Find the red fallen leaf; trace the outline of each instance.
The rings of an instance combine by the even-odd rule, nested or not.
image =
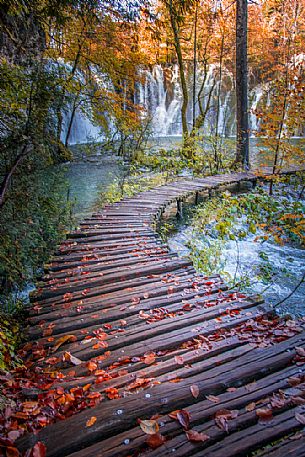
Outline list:
[[[167,290],[168,294],[173,294],[175,290],[174,287],[170,286],[170,288],[169,286]]]
[[[108,348],[109,345],[108,344],[106,341],[99,341],[99,342],[92,346],[92,348],[96,350],[99,349],[103,348],[104,349]]]
[[[182,306],[183,310],[188,311],[190,311],[193,307],[193,305],[189,303],[187,303]]]
[[[106,391],[105,392],[108,398],[111,399],[116,399],[120,397],[120,395],[118,389],[114,388],[108,388],[104,390]]]
[[[105,329],[110,330],[112,329],[112,325],[108,323],[107,323],[103,325]]]
[[[20,454],[16,447],[10,446],[6,447],[5,450],[6,454],[5,455],[8,457],[19,457],[20,455]],[[3,455],[4,455],[4,454],[0,454]],[[1,452],[1,448],[0,450]]]
[[[55,324],[54,323],[50,323],[47,327],[47,328],[43,330],[43,335],[44,337],[52,335],[54,327],[55,327]]]
[[[187,437],[189,441],[194,442],[204,442],[210,439],[210,438],[207,434],[201,433],[193,430],[189,430],[185,432]]]
[[[199,389],[198,385],[194,384],[195,385],[191,385],[190,389],[193,396],[193,397],[197,399],[199,395],[200,392]]]
[[[181,426],[185,429],[189,429],[190,417],[189,413],[185,410],[178,410],[177,415],[177,419]]]
[[[98,366],[95,362],[89,361],[86,365],[89,371],[92,372],[96,370]]]
[[[65,300],[66,302],[72,299],[73,298],[73,294],[71,293],[67,293],[63,295],[64,302]]]
[[[75,335],[64,335],[63,337],[59,338],[53,348],[53,352],[57,351],[57,348],[58,350],[60,346],[69,341],[76,341],[77,339]]]
[[[144,359],[144,363],[148,365],[153,364],[155,361],[155,353],[150,353],[152,354],[147,354]]]
[[[267,421],[271,420],[273,416],[272,411],[271,409],[267,408],[260,408],[256,410],[256,414],[262,422],[263,421]]]
[[[145,312],[144,310],[140,310],[139,313],[139,317],[142,319],[147,319],[151,317],[151,315],[146,313]]]
[[[153,379],[154,378],[146,378],[138,377],[133,383],[129,384],[128,389],[128,390],[132,390],[140,387],[144,387],[148,385]]]
[[[160,433],[156,433],[156,434],[151,435],[150,434],[146,440],[146,443],[150,448],[155,449],[156,449],[162,445],[166,440]]]
[[[300,423],[303,425],[305,425],[305,416],[304,416],[301,414],[297,412],[295,414],[295,419]]]
[[[207,400],[208,400],[212,402],[217,404],[217,403],[221,402],[220,401],[219,397],[212,395],[208,395],[206,396]]]
[[[305,357],[305,350],[301,347],[295,347],[296,352],[299,356],[304,357]]]
[[[301,379],[298,377],[291,377],[287,379],[288,383],[292,386],[295,386],[301,383]]]
[[[228,432],[228,420],[232,420],[238,416],[238,410],[233,410],[221,409],[216,412],[215,417],[215,421],[217,426],[227,432]]]
[[[183,365],[184,364],[184,360],[182,356],[175,356],[175,358],[174,358],[176,363],[179,365]]]
[[[94,416],[92,416],[88,421],[87,419],[86,426],[87,427],[91,427],[96,422],[97,418]]]
[[[179,410],[174,410],[176,411],[173,411],[169,413],[168,414],[169,417],[175,420],[177,420],[177,415]]]
[[[47,448],[46,448],[45,444],[41,442],[37,442],[34,446],[32,452],[32,456],[35,457],[45,457],[46,455]]]
[[[45,362],[46,364],[53,365],[59,362],[60,359],[57,357],[52,357],[45,360]]]
[[[40,442],[37,442],[32,449],[29,449],[24,455],[24,457],[45,457],[46,455],[46,451],[47,449],[44,443]],[[10,457],[8,454],[6,455],[9,457]],[[19,452],[18,455],[20,455]]]

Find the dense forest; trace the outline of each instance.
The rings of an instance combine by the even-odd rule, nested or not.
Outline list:
[[[90,191],[85,215],[161,185],[212,176],[252,172],[255,176],[256,191],[248,184],[243,195],[226,190],[221,194],[212,192],[197,209],[177,199],[178,213],[158,226],[160,237],[190,261],[198,272],[206,276],[224,275],[230,290],[237,287],[242,299],[244,292],[263,293],[278,312],[304,316],[304,230],[305,68],[305,0],[0,0],[0,377],[9,370],[21,370],[23,378],[15,383],[7,377],[9,396],[22,395],[27,386],[49,385],[36,367],[25,376],[22,361],[28,349],[17,352],[23,340],[23,322],[29,311],[30,292],[37,284],[37,292],[53,254],[71,230],[80,230],[80,216],[75,209],[78,203],[71,194],[71,175],[74,164],[91,164],[89,168],[78,168],[73,184],[80,185],[78,198],[85,200]],[[30,411],[32,424],[24,424],[22,414],[11,419],[15,405],[1,415],[6,401],[0,390],[0,456],[44,456],[46,451],[41,443],[22,455],[12,443],[26,431],[35,433],[46,425]],[[95,405],[98,400],[84,391],[84,403],[71,412],[58,405],[50,423]],[[64,344],[74,342],[74,335],[63,336],[47,354],[41,348],[41,357],[49,357]],[[155,430],[146,434],[155,437],[149,448],[156,449],[165,442]],[[62,360],[78,367],[82,361],[65,351]],[[117,388],[107,392],[108,399],[119,399]],[[269,321],[269,327],[285,333],[281,324]],[[178,420],[188,435],[188,416]],[[161,309],[159,319],[177,316]],[[187,439],[193,442],[206,441],[200,434]],[[53,326],[42,331],[52,341]],[[111,167],[115,170],[115,177],[104,178]],[[65,293],[64,302],[68,307],[71,294]],[[92,180],[93,188],[80,182]],[[87,428],[96,423],[93,415]],[[201,203],[197,192],[195,204]],[[139,297],[132,297],[134,306]],[[143,424],[145,430],[153,424]],[[257,260],[250,265],[251,256]]]

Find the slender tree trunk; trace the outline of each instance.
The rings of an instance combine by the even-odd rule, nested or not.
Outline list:
[[[65,147],[68,147],[69,140],[73,123],[76,111],[76,110],[79,105],[77,105],[78,97],[77,95],[74,99],[72,108],[71,115],[69,123],[65,140]]]
[[[195,129],[196,119],[196,88],[197,68],[197,31],[198,11],[198,6],[197,3],[195,8],[194,27],[194,37],[193,58],[193,124],[192,122],[193,129]]]
[[[177,21],[176,13],[174,9],[173,2],[174,1],[170,0],[169,7],[170,19],[174,37],[174,45],[176,52],[178,62],[183,99],[181,110],[182,126],[183,135],[184,139],[184,143],[188,137],[187,112],[188,103],[189,99],[188,94],[186,78],[185,74],[184,65],[181,46]]]
[[[221,93],[222,81],[223,63],[224,49],[224,33],[222,36],[220,52],[219,61],[219,83],[217,97],[217,109],[216,113],[215,132],[214,156],[215,165],[217,172],[219,168],[219,156],[218,151],[219,143],[218,138],[219,140],[219,128],[220,106]]]
[[[248,21],[247,0],[236,0],[236,112],[237,132],[236,155],[236,163],[242,165],[243,169],[247,170],[249,167],[249,130],[248,107],[248,74],[247,51],[247,25]]]

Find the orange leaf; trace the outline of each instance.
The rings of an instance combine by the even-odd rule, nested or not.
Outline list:
[[[94,416],[92,416],[86,423],[86,427],[91,427],[96,422],[97,418]]]
[[[159,430],[159,426],[156,420],[142,420],[138,419],[138,420],[140,427],[144,433],[151,435],[155,435]]]
[[[58,348],[65,343],[69,341],[75,341],[78,339],[74,336],[76,335],[64,335],[63,337],[59,338],[53,348],[53,352],[57,351]]]

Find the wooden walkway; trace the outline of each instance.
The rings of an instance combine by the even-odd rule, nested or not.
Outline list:
[[[136,456],[163,457],[168,456],[225,457],[248,456],[270,443],[275,443],[255,456],[305,456],[305,440],[302,432],[305,422],[305,374],[305,331],[300,323],[282,320],[270,313],[270,308],[258,298],[230,291],[219,276],[206,277],[196,273],[190,261],[178,257],[163,244],[154,229],[155,223],[166,209],[181,210],[181,201],[194,201],[225,189],[242,188],[256,181],[256,176],[242,173],[191,180],[183,180],[157,188],[108,206],[82,223],[81,228],[70,235],[54,257],[33,300],[30,321],[28,356],[33,369],[54,372],[55,382],[50,388],[66,409],[64,414],[37,434],[27,434],[16,442],[22,452],[41,440],[47,447],[47,457],[119,457]],[[74,412],[67,412],[73,398]]]

